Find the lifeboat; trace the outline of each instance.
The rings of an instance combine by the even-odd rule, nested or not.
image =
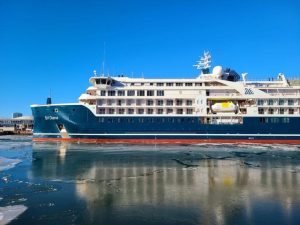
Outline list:
[[[229,101],[225,101],[223,102],[219,102],[215,103],[211,106],[211,110],[215,113],[220,112],[236,112],[237,110],[237,104],[236,106],[233,102]]]

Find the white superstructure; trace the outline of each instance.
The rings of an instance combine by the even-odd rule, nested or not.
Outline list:
[[[169,115],[187,116],[192,115],[207,116],[208,123],[212,123],[211,116],[223,118],[226,123],[226,118],[234,119],[239,122],[239,118],[246,116],[270,115],[274,116],[299,115],[300,111],[300,87],[298,81],[289,82],[281,72],[278,76],[278,79],[266,81],[246,81],[246,73],[242,74],[242,80],[239,80],[239,76],[235,71],[217,66],[213,68],[212,73],[209,73],[211,58],[207,51],[200,60],[196,66],[201,72],[197,78],[193,79],[158,79],[130,78],[125,76],[109,77],[104,77],[94,76],[90,78],[91,85],[85,93],[80,96],[79,101],[87,106],[93,111],[95,115],[120,115],[146,115],[156,116]]]

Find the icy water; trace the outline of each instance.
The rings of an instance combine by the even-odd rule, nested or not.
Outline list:
[[[155,224],[265,224],[300,224],[300,146],[276,145],[142,145],[106,145],[55,143],[31,143],[31,137],[7,136],[0,136],[0,224],[122,224],[126,225]]]

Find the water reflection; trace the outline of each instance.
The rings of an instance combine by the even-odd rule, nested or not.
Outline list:
[[[259,146],[217,146],[212,145],[188,146],[150,146],[102,145],[58,143],[56,144],[33,144],[33,162],[30,176],[65,182],[74,184],[74,197],[84,200],[86,207],[86,212],[89,216],[89,223],[103,222],[113,224],[139,224],[147,222],[147,224],[294,224],[300,211],[300,190],[298,186],[300,171],[299,161],[300,157],[297,147]]]

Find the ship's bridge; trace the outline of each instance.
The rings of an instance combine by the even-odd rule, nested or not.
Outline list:
[[[109,77],[91,77],[89,81],[94,87],[101,87],[103,88],[111,86],[116,82],[113,78]]]

